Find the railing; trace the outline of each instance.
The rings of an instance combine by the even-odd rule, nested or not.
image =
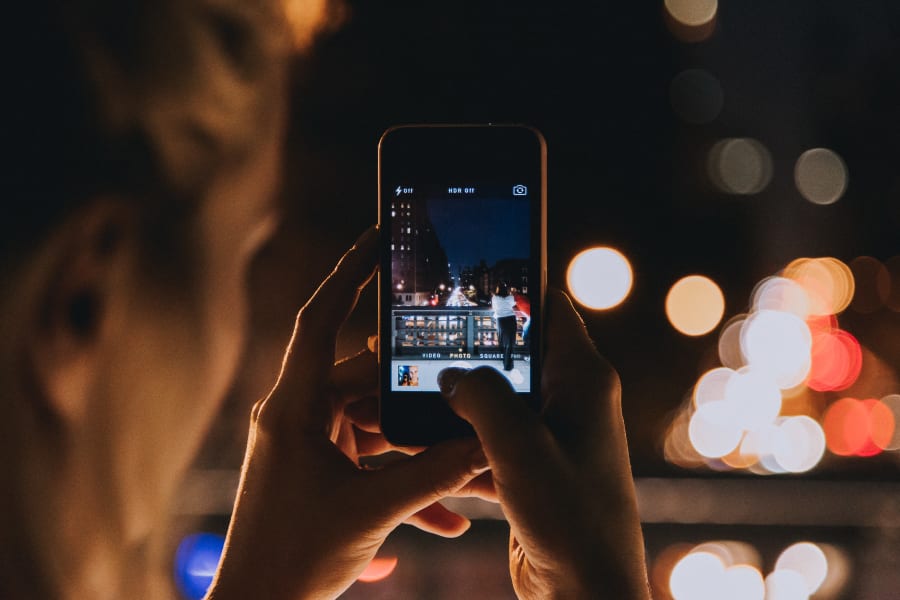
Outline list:
[[[394,307],[393,312],[392,340],[395,356],[416,352],[422,354],[421,358],[443,358],[446,352],[476,356],[488,351],[496,352],[498,348],[498,332],[494,323],[492,310],[488,308],[474,307],[444,307],[440,308],[422,307]],[[517,325],[515,350],[523,349],[522,329],[525,322],[524,317],[516,316]],[[435,351],[435,357],[428,356],[427,350]]]

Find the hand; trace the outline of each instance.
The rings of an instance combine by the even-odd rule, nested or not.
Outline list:
[[[540,416],[527,408],[515,395],[507,380],[494,369],[485,367],[466,372],[445,370],[440,378],[442,389],[454,411],[471,423],[483,445],[492,471],[494,492],[510,524],[510,570],[514,588],[519,598],[574,598],[649,599],[641,532],[621,410],[620,382],[615,371],[597,352],[584,326],[565,294],[555,291],[548,294],[547,347],[541,389],[545,406]],[[490,487],[481,482],[482,497]]]
[[[375,555],[389,533],[404,520],[439,535],[458,536],[470,526],[467,520],[436,503],[441,497],[456,492],[485,469],[485,459],[477,440],[459,440],[434,446],[420,454],[397,461],[380,470],[362,470],[358,465],[359,455],[382,453],[392,448],[378,430],[374,400],[377,365],[373,354],[366,352],[333,365],[337,331],[354,306],[361,291],[375,271],[377,231],[373,228],[363,235],[299,313],[278,380],[269,395],[254,407],[243,470],[223,559],[209,595],[210,600],[259,597],[267,600],[335,597],[351,585]]]

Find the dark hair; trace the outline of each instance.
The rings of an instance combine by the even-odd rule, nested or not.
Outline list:
[[[508,285],[504,282],[500,282],[502,283],[498,283],[495,289],[495,295],[502,297],[507,297],[509,294]]]

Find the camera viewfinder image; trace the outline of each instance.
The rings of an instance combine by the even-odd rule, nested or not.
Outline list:
[[[468,368],[490,365],[505,375],[517,391],[530,392],[530,357],[531,293],[538,293],[529,284],[529,275],[538,276],[530,255],[530,199],[523,192],[524,186],[434,186],[398,187],[403,193],[391,198],[391,248],[392,360],[400,377],[413,359],[418,365],[418,384],[410,384],[398,378],[394,389],[408,389],[414,385],[419,391],[438,391],[437,374],[448,366]]]

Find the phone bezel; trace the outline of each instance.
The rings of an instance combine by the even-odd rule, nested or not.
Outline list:
[[[384,283],[385,264],[389,269],[391,259],[389,221],[385,218],[395,183],[411,177],[420,182],[443,182],[463,174],[470,180],[517,180],[540,192],[530,196],[532,254],[537,252],[538,274],[538,292],[532,296],[531,355],[531,392],[517,394],[536,409],[541,405],[539,380],[543,349],[543,315],[546,284],[546,254],[547,154],[545,138],[537,129],[523,125],[468,124],[462,125],[403,125],[392,127],[383,134],[378,145],[378,221],[381,228],[378,287],[380,421],[383,434],[396,446],[428,446],[440,440],[474,435],[471,426],[453,413],[438,392],[392,392],[390,317],[392,294],[390,281]]]

